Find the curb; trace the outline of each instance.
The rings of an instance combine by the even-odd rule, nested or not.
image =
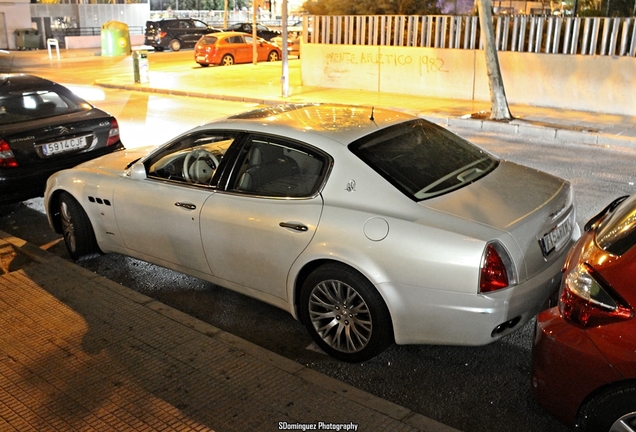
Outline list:
[[[504,122],[476,119],[469,119],[453,117],[437,117],[424,115],[423,117],[428,120],[447,127],[454,127],[478,131],[503,134],[522,137],[530,139],[538,139],[557,142],[555,143],[576,143],[609,147],[636,148],[636,138],[605,133],[581,130],[576,130],[547,126],[541,126],[528,124],[515,120],[508,122]]]
[[[456,429],[412,411],[409,409],[378,397],[320,373],[241,338],[231,334],[124,286],[111,281],[34,245],[0,230],[0,249],[12,248],[17,252],[40,264],[48,264],[58,267],[72,267],[88,279],[101,279],[104,283],[100,284],[115,294],[130,300],[205,336],[216,339],[241,351],[267,364],[335,394],[346,398],[358,404],[387,416],[406,425],[427,432],[461,432]]]

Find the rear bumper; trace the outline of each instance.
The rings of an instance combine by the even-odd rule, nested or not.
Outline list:
[[[380,287],[392,315],[396,344],[427,344],[470,345],[475,346],[489,344],[519,329],[538,313],[549,297],[559,285],[561,280],[561,270],[566,254],[553,261],[549,267],[531,279],[519,285],[486,295],[435,290],[411,286],[398,286],[386,284]]]
[[[43,196],[48,177],[54,173],[61,170],[71,168],[79,164],[113,152],[124,148],[122,144],[118,144],[84,153],[79,153],[71,158],[59,160],[51,163],[43,164],[37,164],[23,168],[19,167],[15,168],[2,170],[0,173],[0,204],[9,204],[18,202],[37,197]]]
[[[538,314],[532,353],[532,368],[531,373],[532,393],[538,404],[565,424],[573,426],[579,407],[588,395],[601,386],[622,379],[596,347],[585,331],[567,323],[561,317],[556,307]]]

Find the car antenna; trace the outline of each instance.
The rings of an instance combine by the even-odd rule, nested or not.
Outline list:
[[[370,120],[373,121],[374,121],[374,106],[373,105],[371,109],[371,113]]]

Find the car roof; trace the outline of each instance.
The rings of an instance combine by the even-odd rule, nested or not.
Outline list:
[[[312,141],[318,137],[326,138],[347,145],[355,140],[378,130],[403,122],[418,119],[415,116],[402,112],[365,106],[334,104],[285,104],[258,109],[240,114],[227,117],[202,126],[206,127],[241,129],[256,131],[290,137],[295,139]]]
[[[239,35],[244,36],[253,37],[252,33],[248,33],[236,31],[220,31],[218,32],[207,33],[202,37],[215,37],[218,39],[224,39],[233,36]],[[259,42],[268,44],[272,44],[272,43],[257,36],[256,39]]]
[[[37,76],[26,74],[0,74],[0,93],[6,93],[10,91],[19,91],[46,88],[58,85],[52,81]]]
[[[223,31],[221,32],[209,33],[205,35],[207,36],[226,37],[237,35],[247,35],[251,36],[252,35],[244,32],[232,31]]]

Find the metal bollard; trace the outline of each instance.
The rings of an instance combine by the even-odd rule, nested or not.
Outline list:
[[[135,83],[148,83],[149,79],[148,50],[133,50],[132,58],[133,58],[134,77]]]

